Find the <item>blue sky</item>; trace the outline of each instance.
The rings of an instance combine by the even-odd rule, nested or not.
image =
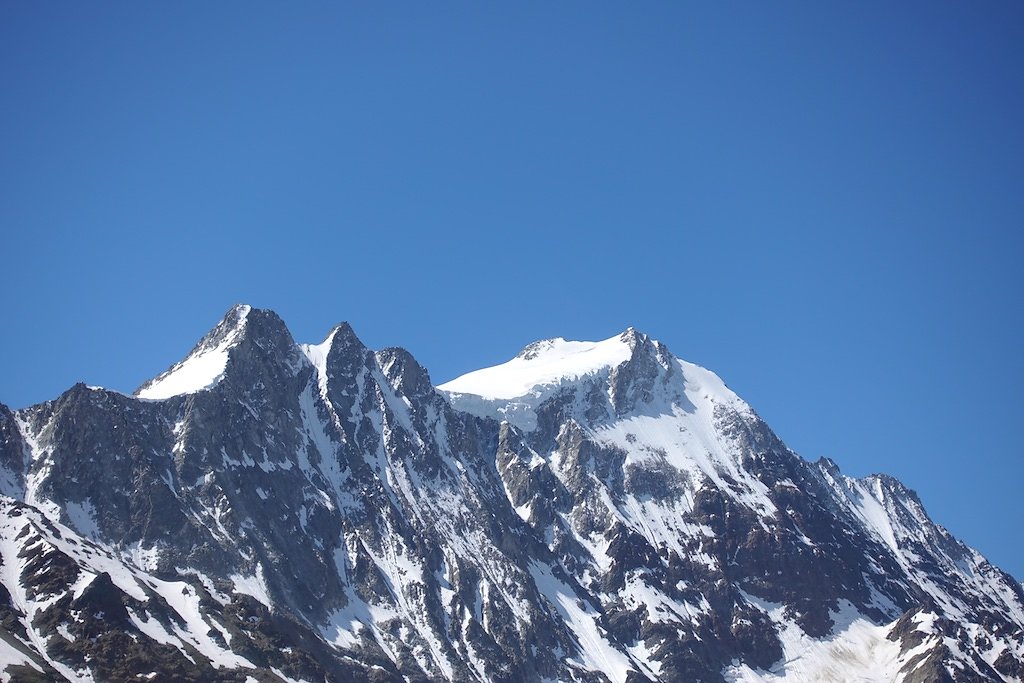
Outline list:
[[[78,380],[128,391],[184,355],[235,301],[278,310],[300,341],[319,341],[336,321],[349,320],[370,346],[405,345],[439,382],[506,359],[537,338],[603,339],[633,325],[664,341],[677,355],[715,370],[804,457],[831,456],[848,473],[888,472],[918,490],[933,517],[1018,577],[1024,577],[1019,489],[1024,473],[1019,427],[1024,407],[1021,349],[1024,237],[1024,9],[1019,3],[530,3],[275,3],[5,3],[0,6],[0,221],[5,302],[0,338],[0,400],[15,408],[54,397]]]

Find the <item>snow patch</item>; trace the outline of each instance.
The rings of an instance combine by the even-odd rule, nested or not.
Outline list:
[[[328,375],[326,366],[328,354],[338,329],[334,329],[326,338],[322,343],[316,345],[310,344],[300,344],[299,348],[316,370],[319,390],[322,397],[326,398],[327,394]]]
[[[23,653],[2,639],[0,639],[0,668],[0,681],[6,683],[13,680],[12,675],[6,672],[7,666],[22,665],[26,665],[42,673],[42,669],[38,664]]]
[[[614,683],[625,683],[628,673],[635,668],[627,655],[618,650],[607,638],[602,627],[597,622],[599,614],[589,603],[579,598],[570,587],[553,575],[550,568],[532,561],[528,569],[538,590],[557,612],[573,632],[578,640],[582,666],[588,670],[603,672]]]
[[[800,627],[785,617],[785,607],[744,593],[747,602],[767,613],[777,627],[784,654],[782,659],[769,671],[753,669],[744,663],[733,664],[723,672],[729,683],[822,683],[850,681],[896,681],[904,662],[900,655],[900,644],[886,638],[891,625],[876,625],[861,615],[851,603],[842,599],[838,610],[831,615],[835,625],[832,637],[818,640],[806,635]]]
[[[255,575],[246,577],[240,574],[234,574],[229,577],[233,584],[234,588],[234,592],[248,595],[254,598],[273,612],[273,607],[266,584],[262,565],[258,564]]]

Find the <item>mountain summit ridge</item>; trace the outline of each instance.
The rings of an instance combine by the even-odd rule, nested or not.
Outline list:
[[[932,521],[916,494],[888,476],[846,477],[830,459],[809,463],[796,456],[715,373],[674,357],[666,346],[631,328],[600,343],[543,339],[506,362],[433,387],[428,372],[403,348],[371,350],[342,322],[320,344],[298,344],[276,313],[238,304],[183,360],[141,386],[135,397],[77,385],[53,401],[14,411],[0,405],[0,624],[0,671],[27,680],[117,681],[153,677],[201,681],[653,681],[883,680],[888,681],[1022,681],[1024,673],[1024,593],[1018,583]]]

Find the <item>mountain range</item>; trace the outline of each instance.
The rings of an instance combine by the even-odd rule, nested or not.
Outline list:
[[[536,341],[505,364],[472,372],[439,387],[404,349],[371,350],[342,322],[319,344],[299,344],[274,311],[234,306],[184,359],[128,395],[79,383],[51,401],[16,410],[0,405],[0,679],[15,681],[445,681],[530,682],[1007,681],[1024,682],[1024,593],[1019,583],[930,519],[917,495],[889,475],[849,478],[828,458],[809,463],[787,448],[760,417],[712,372],[675,357],[665,345],[632,328],[602,342]]]

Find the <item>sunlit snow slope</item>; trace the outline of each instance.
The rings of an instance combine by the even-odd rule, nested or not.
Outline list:
[[[216,383],[223,376],[228,359],[228,351],[238,339],[244,326],[250,307],[242,306],[234,310],[232,320],[227,320],[201,341],[188,357],[151,381],[138,390],[137,397],[145,399],[165,399],[173,396],[192,393],[208,388]]]

